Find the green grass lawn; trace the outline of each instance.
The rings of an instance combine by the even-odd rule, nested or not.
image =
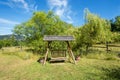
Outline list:
[[[39,63],[35,60],[30,59],[26,60],[24,60],[16,56],[10,55],[6,55],[0,54],[0,80],[120,80],[120,60],[109,60],[91,59],[81,58],[80,61],[78,61],[76,65],[69,63],[65,63],[61,64],[57,63],[52,64],[48,63],[45,65],[44,66]]]

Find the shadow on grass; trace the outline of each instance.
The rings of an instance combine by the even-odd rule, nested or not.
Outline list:
[[[116,68],[108,68],[110,69],[106,68],[104,68],[101,70],[105,71],[105,75],[112,80],[120,80],[120,67]]]

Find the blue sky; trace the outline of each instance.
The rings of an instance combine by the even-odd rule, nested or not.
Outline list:
[[[32,17],[32,13],[35,11],[43,11],[48,12],[46,11],[53,10],[57,16],[58,15],[59,15],[61,19],[69,23],[71,23],[76,26],[80,26],[84,24],[84,9],[87,8],[93,13],[97,14],[101,17],[109,20],[119,15],[120,15],[120,0],[0,0],[0,35],[9,34],[13,33],[12,32],[11,30],[13,29],[15,25],[19,24],[28,20]]]

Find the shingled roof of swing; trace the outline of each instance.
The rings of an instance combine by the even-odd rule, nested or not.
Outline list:
[[[72,36],[61,36],[49,35],[45,35],[43,39],[45,41],[70,41],[74,40],[74,37]]]

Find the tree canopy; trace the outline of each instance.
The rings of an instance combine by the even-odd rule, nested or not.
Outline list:
[[[119,38],[115,38],[120,34],[114,34],[110,31],[119,31],[120,22],[120,18],[118,15],[115,19],[115,21],[111,21],[104,19],[97,15],[92,13],[87,9],[84,10],[85,24],[83,26],[77,27],[76,27],[71,24],[69,24],[59,18],[59,16],[55,15],[52,11],[46,12],[41,11],[39,12],[34,12],[33,15],[30,20],[19,25],[15,26],[14,31],[13,29],[14,34],[24,37],[24,42],[25,40],[26,45],[34,47],[37,50],[41,50],[45,49],[45,43],[43,41],[43,36],[46,35],[73,35],[75,37],[75,41],[72,44],[74,49],[79,49],[79,47],[87,46],[86,47],[86,51],[90,45],[91,46],[96,43],[103,43],[115,41],[119,41]],[[52,47],[59,46],[56,48],[61,48],[66,47],[62,45],[61,47],[58,43],[59,42],[54,42],[52,45]],[[116,37],[112,37],[115,35]],[[59,44],[63,44],[65,43],[61,43]]]
[[[34,46],[38,46],[35,48],[42,48],[44,46],[43,37],[45,35],[65,35],[65,31],[70,27],[71,27],[71,25],[63,21],[56,15],[51,11],[47,12],[49,13],[41,12],[34,12],[32,18],[26,22],[16,26],[14,29],[14,33],[21,36],[24,36],[25,40],[26,40],[27,44]]]
[[[114,20],[113,18],[111,21],[111,31],[116,32],[120,32],[120,16],[116,16]]]
[[[77,43],[78,41],[77,46],[79,43],[79,45],[83,46],[81,45],[86,45],[86,49],[88,49],[89,46],[93,46],[91,45],[95,43],[99,43],[103,42],[104,43],[111,40],[111,38],[110,33],[111,35],[110,28],[110,23],[106,20],[99,17],[99,16],[92,13],[87,9],[85,9],[85,25],[84,25],[78,29],[79,31],[77,32],[81,35],[77,36],[78,38],[77,39]]]

